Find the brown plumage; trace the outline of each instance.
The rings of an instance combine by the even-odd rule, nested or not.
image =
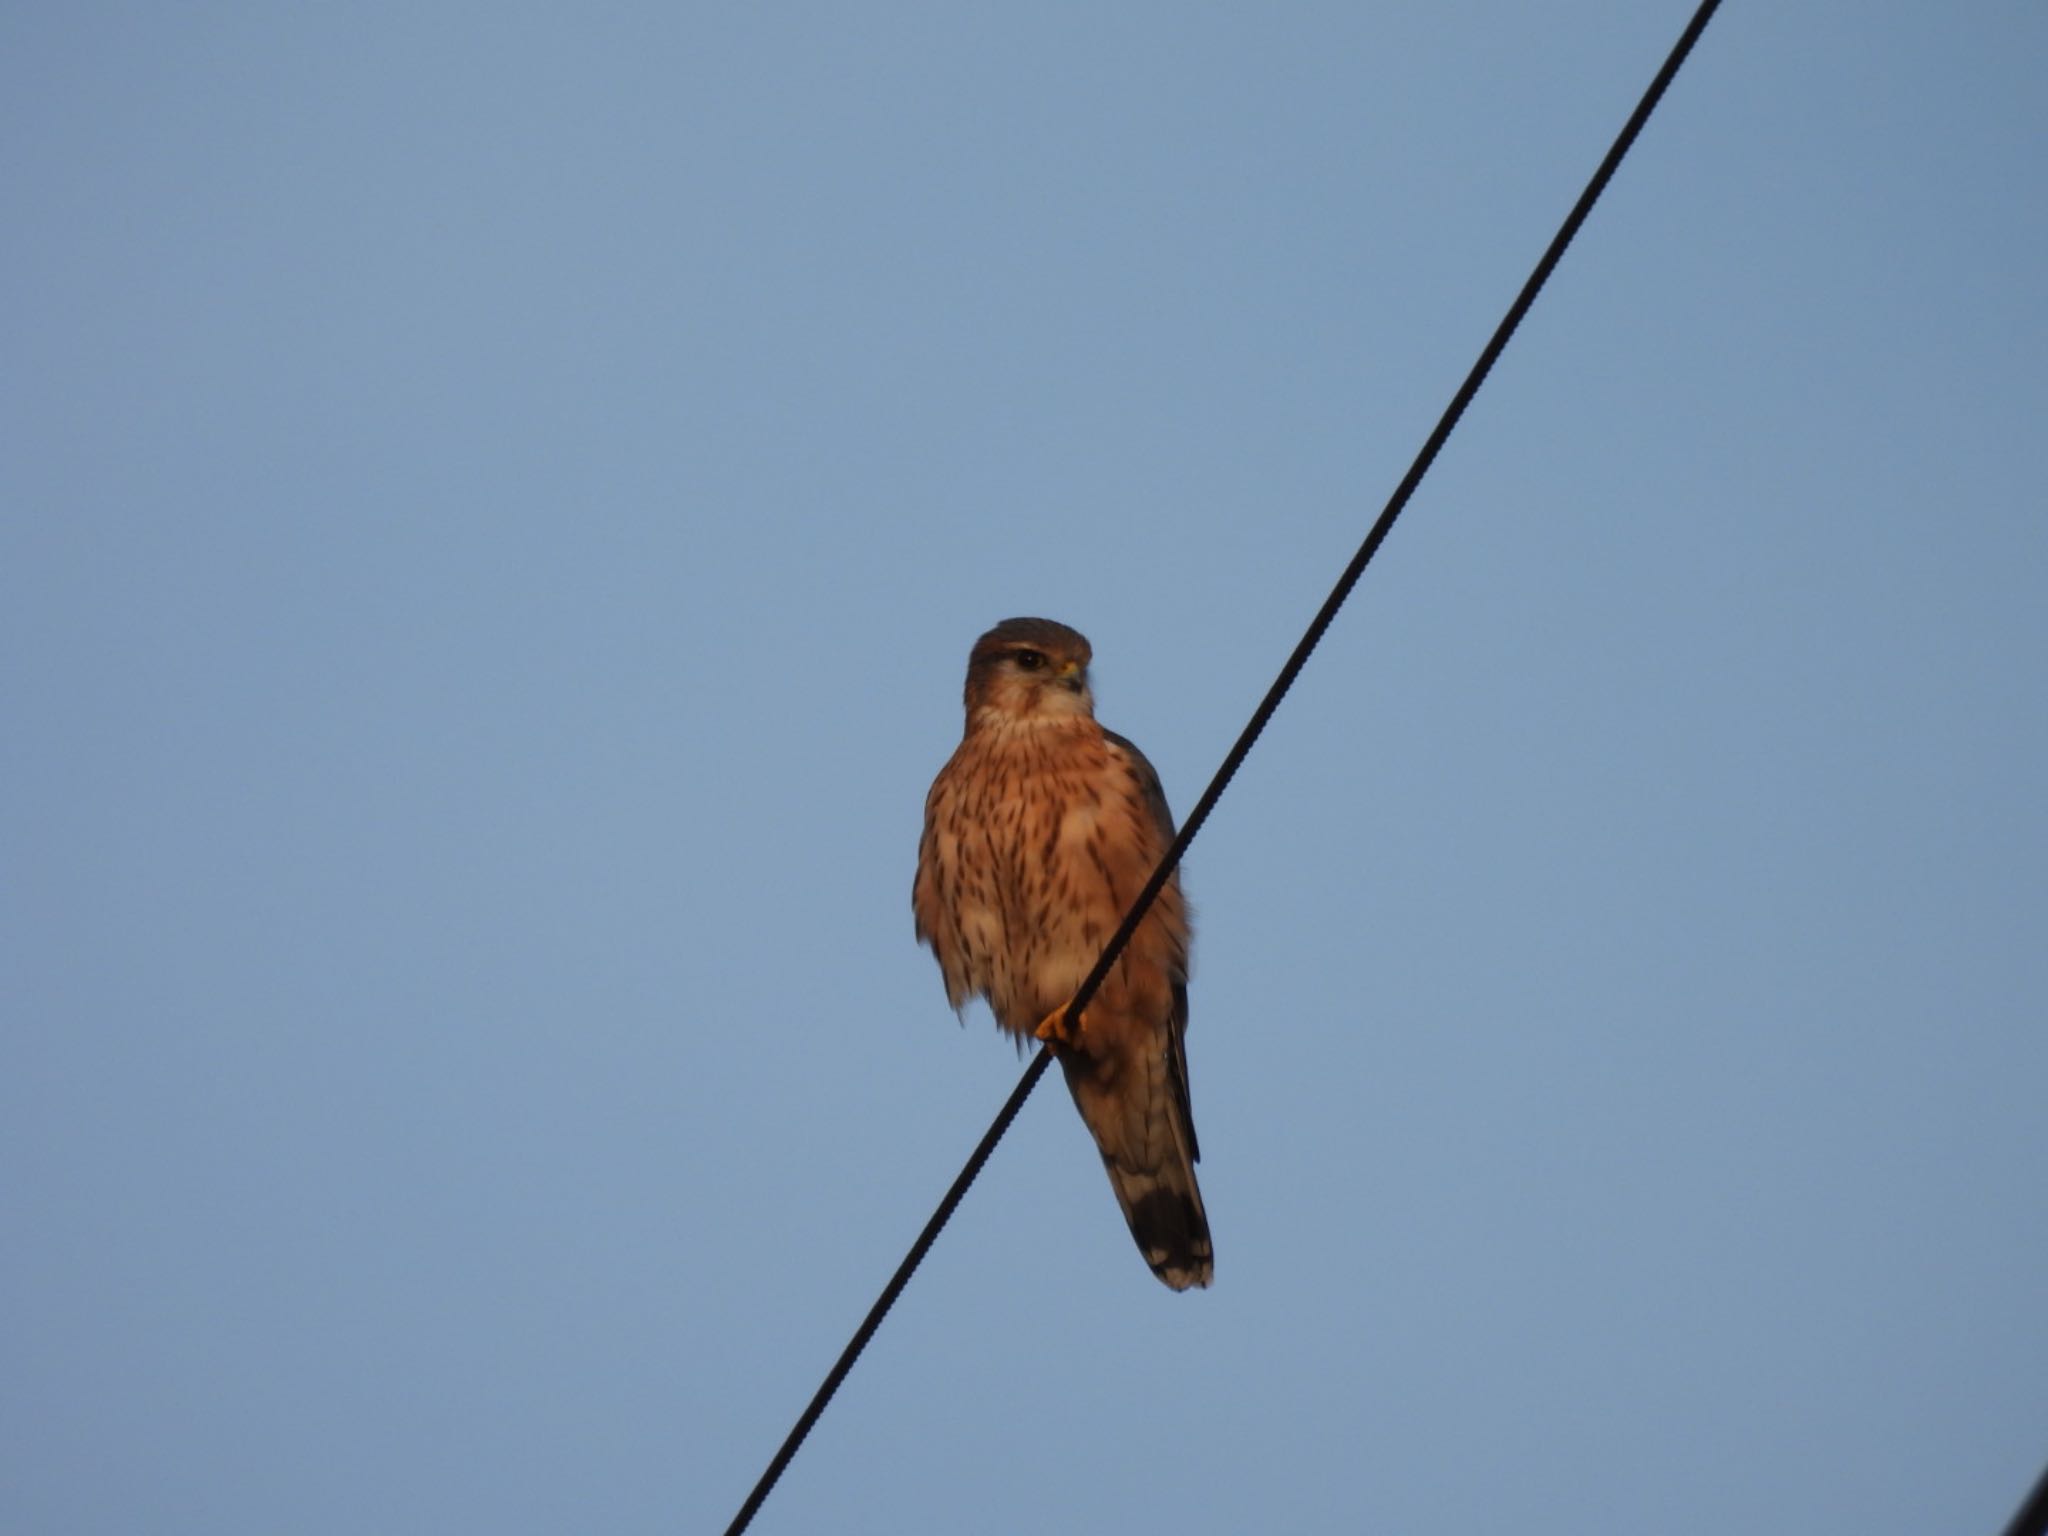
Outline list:
[[[1193,1166],[1199,1154],[1191,1114],[1184,1047],[1189,924],[1177,877],[1167,883],[1070,1039],[1056,1038],[1056,1022],[1173,838],[1174,826],[1157,775],[1138,748],[1095,722],[1087,670],[1092,648],[1080,633],[1047,619],[1007,619],[976,641],[966,674],[964,739],[930,788],[913,896],[917,937],[933,949],[956,1010],[977,994],[986,998],[1000,1027],[1020,1040],[1051,1034],[1074,1102],[1095,1140],[1136,1242],[1156,1275],[1174,1290],[1209,1284],[1213,1269],[1210,1236]]]

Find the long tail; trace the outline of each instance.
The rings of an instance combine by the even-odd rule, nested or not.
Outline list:
[[[1161,1281],[1174,1290],[1208,1286],[1213,1278],[1213,1250],[1202,1199],[1191,1159],[1181,1158],[1149,1172],[1127,1170],[1104,1157],[1110,1180],[1135,1240],[1148,1265]]]
[[[1158,1279],[1176,1291],[1209,1285],[1213,1276],[1212,1242],[1194,1166],[1199,1154],[1186,1087],[1185,1069],[1177,1033],[1164,1051],[1107,1063],[1071,1053],[1061,1056],[1067,1082],[1085,1123],[1095,1138],[1111,1184],[1140,1252]]]

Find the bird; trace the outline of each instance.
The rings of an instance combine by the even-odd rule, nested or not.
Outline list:
[[[1047,1041],[1098,1151],[1135,1242],[1155,1276],[1176,1291],[1209,1286],[1213,1277],[1212,1241],[1194,1166],[1199,1157],[1186,1063],[1190,919],[1175,871],[1073,1029],[1063,1022],[1069,1003],[1174,838],[1175,827],[1158,774],[1138,747],[1095,721],[1088,639],[1067,625],[1038,617],[1003,620],[974,642],[966,671],[964,735],[927,794],[912,901],[917,939],[933,951],[955,1011],[979,995],[1021,1051],[1029,1038]]]

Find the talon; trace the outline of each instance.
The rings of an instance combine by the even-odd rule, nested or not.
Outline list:
[[[1063,1004],[1052,1012],[1039,1024],[1034,1032],[1036,1038],[1048,1042],[1057,1050],[1061,1048],[1080,1049],[1080,1038],[1087,1032],[1087,1015],[1085,1009],[1078,1017],[1073,1031],[1069,1032],[1065,1025],[1065,1016],[1070,1004]]]

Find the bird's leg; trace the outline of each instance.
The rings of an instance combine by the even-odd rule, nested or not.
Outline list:
[[[1087,1033],[1087,1010],[1080,1011],[1070,1032],[1065,1019],[1072,1002],[1061,1005],[1047,1016],[1034,1031],[1035,1037],[1050,1043],[1056,1052],[1062,1049],[1084,1050],[1083,1036]]]

